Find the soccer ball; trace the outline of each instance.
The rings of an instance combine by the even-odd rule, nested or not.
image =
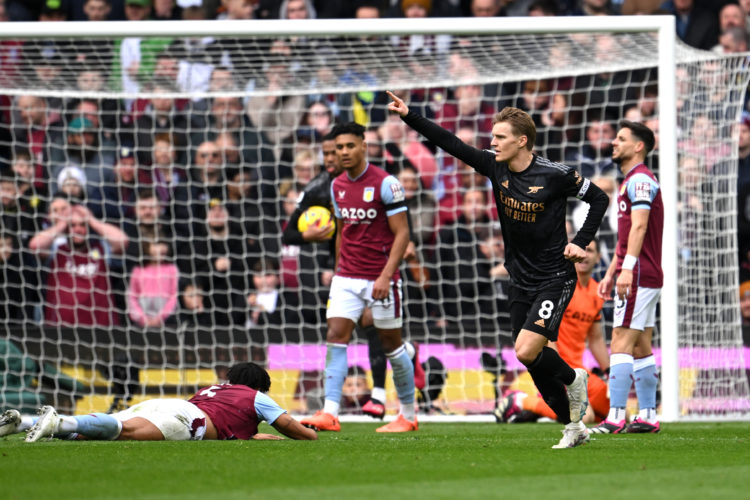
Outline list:
[[[320,206],[311,206],[300,215],[298,222],[298,231],[303,232],[312,226],[317,227],[324,226],[331,223],[332,227],[326,238],[331,238],[335,233],[335,223],[332,218],[331,212],[326,207]]]

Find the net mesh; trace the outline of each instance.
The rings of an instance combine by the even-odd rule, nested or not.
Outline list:
[[[502,240],[493,206],[486,205],[478,217],[462,210],[469,191],[486,184],[387,114],[385,88],[409,97],[410,105],[479,147],[487,147],[492,114],[508,104],[527,110],[538,124],[537,152],[554,160],[569,163],[612,190],[616,170],[608,156],[617,120],[629,116],[658,130],[656,36],[652,33],[607,33],[587,34],[352,36],[206,38],[40,39],[0,40],[0,153],[3,163],[3,316],[9,331],[2,339],[0,406],[31,409],[46,401],[75,412],[101,411],[111,405],[155,396],[190,395],[197,387],[217,382],[234,361],[256,360],[271,370],[273,398],[294,412],[310,412],[321,404],[324,357],[327,246],[285,244],[281,236],[297,195],[321,163],[320,140],[334,122],[356,121],[368,127],[369,160],[396,174],[410,164],[419,174],[409,200],[418,258],[401,267],[405,280],[405,336],[419,342],[421,360],[428,363],[429,398],[448,413],[489,413],[496,404],[497,392],[524,381],[510,344]],[[738,306],[736,215],[737,130],[748,74],[744,57],[721,58],[680,47],[678,51],[678,131],[679,149],[679,320],[680,404],[684,416],[747,416],[748,389]],[[614,247],[616,217],[612,208],[599,234],[608,258]],[[349,364],[370,368],[364,338],[350,346]],[[85,210],[69,208],[59,192],[83,198]],[[586,211],[571,205],[572,226],[579,225]],[[498,380],[497,354],[507,373]],[[648,159],[658,172],[658,153]]]

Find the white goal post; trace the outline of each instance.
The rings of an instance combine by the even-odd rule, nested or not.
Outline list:
[[[263,78],[252,78],[270,64],[297,64],[291,59],[259,60],[256,68],[235,63],[238,74],[247,71],[244,86],[212,92],[206,88],[160,92],[163,97],[194,100],[219,96],[256,97],[289,95],[302,96],[381,91],[385,89],[437,88],[471,84],[488,85],[649,69],[658,69],[658,172],[665,209],[663,263],[665,285],[661,296],[659,333],[661,389],[661,416],[664,421],[698,418],[748,418],[750,411],[748,384],[745,373],[737,293],[738,289],[736,223],[716,223],[730,234],[716,234],[724,244],[699,249],[704,252],[715,251],[718,256],[703,261],[706,267],[720,261],[727,267],[708,292],[714,298],[697,300],[696,310],[719,306],[724,313],[716,315],[723,323],[716,326],[722,336],[716,351],[726,350],[733,364],[727,379],[716,375],[721,394],[711,395],[712,374],[705,389],[688,395],[680,353],[696,343],[709,350],[713,345],[698,332],[690,339],[691,329],[712,328],[710,324],[686,326],[685,307],[691,319],[703,314],[690,312],[692,298],[680,297],[681,281],[692,275],[695,259],[687,263],[678,258],[683,250],[679,213],[681,180],[678,169],[684,152],[678,150],[678,140],[692,139],[678,115],[678,101],[694,97],[679,94],[684,85],[677,76],[680,67],[689,78],[704,79],[706,63],[720,65],[719,76],[705,85],[727,85],[727,97],[718,125],[721,143],[731,147],[727,177],[736,176],[737,134],[733,124],[738,124],[750,71],[742,71],[743,57],[727,57],[696,51],[677,44],[673,16],[599,16],[589,17],[333,20],[279,21],[191,21],[79,23],[3,23],[0,40],[23,40],[31,45],[43,39],[86,42],[90,40],[132,38],[225,38],[237,41],[236,51],[254,50],[252,46],[245,47],[243,40],[300,38],[325,39],[334,45],[344,64],[373,65],[367,79],[331,78],[315,64],[315,51],[296,55],[304,63],[284,88],[269,87]],[[432,36],[475,37],[480,41],[464,52],[475,62],[470,72],[437,63],[434,70],[418,74],[400,71],[402,53],[368,53],[367,37],[406,37],[414,35]],[[12,84],[0,84],[0,94],[12,97],[35,95],[64,99],[87,97],[133,100],[155,96],[145,85],[134,95],[126,90],[109,88],[86,92],[73,88],[43,88],[26,86],[24,73]],[[576,53],[575,44],[590,47],[586,37],[610,33],[614,40],[611,54]],[[570,58],[555,65],[553,60],[538,57],[564,45]],[[728,211],[722,220],[730,221],[736,202],[731,197],[721,209]],[[717,407],[715,402],[700,403],[701,399],[727,401],[728,408]],[[59,366],[74,363],[71,359],[46,360]],[[586,101],[578,111],[586,113]],[[320,44],[316,50],[328,50]],[[699,400],[687,404],[683,400]]]

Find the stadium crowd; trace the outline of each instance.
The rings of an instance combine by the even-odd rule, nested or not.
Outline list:
[[[252,76],[235,70],[246,65],[236,39],[142,39],[26,42],[0,39],[0,281],[0,319],[4,322],[41,322],[46,326],[87,326],[156,329],[195,325],[259,329],[267,325],[321,324],[324,294],[304,295],[300,256],[314,253],[310,246],[282,245],[281,234],[302,188],[321,170],[320,140],[337,123],[355,121],[367,127],[368,161],[400,177],[409,204],[416,255],[405,265],[406,320],[443,326],[459,323],[476,332],[504,311],[503,243],[485,180],[417,136],[387,111],[384,92],[294,95],[253,95],[253,85],[279,90],[298,75],[311,48],[335,60],[337,48],[313,39],[293,37],[256,42],[271,61]],[[747,51],[749,2],[611,0],[444,0],[342,1],[283,0],[0,0],[0,21],[238,19],[466,16],[673,14],[677,19],[677,36],[696,48],[726,52]],[[655,71],[643,70],[497,84],[467,85],[399,92],[413,107],[471,144],[486,148],[493,113],[509,104],[530,113],[538,129],[537,152],[553,160],[570,164],[613,192],[617,171],[610,159],[616,124],[621,117],[643,122],[658,133]],[[724,168],[729,142],[719,140],[718,119],[724,117],[723,96],[707,91],[699,100],[679,102],[682,129],[692,128],[700,142],[681,140],[683,184],[695,183]],[[461,48],[473,42],[469,37],[415,36],[372,40],[373,47],[396,47],[408,54],[429,54],[461,71],[470,71],[474,61]],[[750,113],[740,123],[739,211],[740,251],[743,280],[750,277]],[[695,219],[695,231],[682,235],[682,258],[691,259],[700,236],[701,190],[717,188],[703,182],[681,200],[681,216]],[[243,91],[247,97],[173,98],[173,93]],[[358,69],[330,65],[342,83],[369,79]],[[607,217],[601,233],[602,249],[612,252],[615,221]],[[603,34],[588,41],[589,51],[605,53],[615,40]],[[96,93],[109,89],[130,94],[130,99],[99,98]],[[81,97],[67,98],[44,90],[73,90]],[[27,94],[3,95],[1,88],[26,88]],[[323,269],[317,269],[316,288],[325,289]],[[688,75],[678,75],[680,85],[690,85]],[[648,159],[658,170],[658,153]]]

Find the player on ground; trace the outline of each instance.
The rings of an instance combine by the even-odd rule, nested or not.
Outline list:
[[[264,393],[270,389],[270,378],[266,370],[256,364],[248,362],[232,365],[227,374],[228,383],[215,385],[201,389],[188,401],[177,399],[156,399],[144,401],[126,410],[109,415],[100,413],[78,416],[61,416],[50,406],[43,407],[39,417],[22,417],[17,410],[8,410],[0,416],[0,436],[27,431],[26,442],[35,442],[45,437],[78,438],[96,440],[131,440],[142,441],[171,440],[284,439],[273,434],[257,434],[259,421],[266,421],[278,431],[292,439],[313,440],[318,438],[314,431],[303,426]]]
[[[402,317],[402,302],[401,281],[398,269],[409,241],[407,211],[403,189],[397,179],[366,161],[366,144],[364,140],[364,127],[354,123],[335,126],[333,131],[339,163],[346,173],[335,178],[331,186],[331,196],[336,217],[336,270],[331,286],[327,311],[327,347],[324,409],[300,423],[321,430],[339,431],[338,415],[342,388],[347,372],[347,347],[355,325],[365,310],[369,307],[384,350],[391,363],[395,385],[400,403],[400,411],[396,420],[379,428],[377,432],[404,432],[417,430],[418,426],[415,411],[414,368],[401,337]]]
[[[558,340],[550,346],[556,348],[564,361],[574,368],[584,368],[583,357],[587,345],[598,364],[602,373],[607,372],[609,368],[609,357],[602,329],[601,312],[604,300],[598,296],[598,282],[591,277],[600,257],[598,242],[595,238],[586,248],[586,257],[582,261],[575,264],[578,281],[573,297],[567,307],[559,328]],[[537,415],[557,419],[556,415],[543,400],[535,394],[528,394],[522,391],[511,391],[498,407],[498,414],[503,421],[513,421],[513,417],[523,410],[529,411]],[[589,407],[584,418],[585,423],[597,422],[605,418],[609,409],[609,401],[606,382],[600,376],[593,376],[589,371],[588,384]]]
[[[311,206],[322,206],[331,209],[331,182],[344,171],[339,164],[336,153],[335,138],[330,133],[323,137],[321,144],[325,171],[310,181],[298,198],[296,207],[283,231],[282,243],[286,245],[299,245],[316,242],[322,243],[327,241],[333,243],[330,254],[335,256],[335,240],[327,236],[332,229],[330,224],[317,226],[313,224],[303,232],[298,231],[297,224],[300,216]],[[385,415],[385,404],[386,396],[385,385],[387,362],[377,331],[372,322],[372,314],[366,309],[358,325],[359,333],[368,340],[368,352],[373,383],[370,399],[362,407],[362,411],[375,418],[383,419]],[[423,389],[425,385],[425,373],[418,361],[416,347],[405,341],[410,356],[414,362],[416,388]],[[323,280],[324,286],[331,283]]]
[[[606,194],[570,167],[552,162],[532,153],[537,130],[530,116],[518,108],[507,107],[494,116],[491,146],[494,151],[484,151],[468,146],[449,132],[409,109],[401,99],[389,92],[392,101],[388,110],[398,113],[407,124],[438,146],[489,178],[492,184],[506,249],[506,266],[511,279],[509,294],[512,333],[517,357],[527,368],[544,399],[566,425],[561,440],[554,448],[576,447],[590,439],[581,420],[587,406],[587,372],[582,369],[573,370],[547,343],[556,340],[559,323],[575,289],[576,275],[573,263],[583,260],[586,246],[594,237],[608,204]],[[590,204],[590,210],[582,227],[572,241],[568,242],[565,228],[567,197],[576,197]]]
[[[590,430],[594,433],[659,433],[660,427],[655,410],[658,377],[651,342],[657,306],[663,283],[661,260],[664,209],[659,184],[655,176],[643,162],[656,143],[653,132],[643,124],[621,120],[613,146],[612,157],[625,176],[618,194],[618,236],[616,254],[599,286],[599,295],[606,300],[612,297],[613,285],[616,289],[610,362],[610,408],[607,418],[598,426]],[[627,398],[634,378],[640,414],[627,426],[626,412]]]

